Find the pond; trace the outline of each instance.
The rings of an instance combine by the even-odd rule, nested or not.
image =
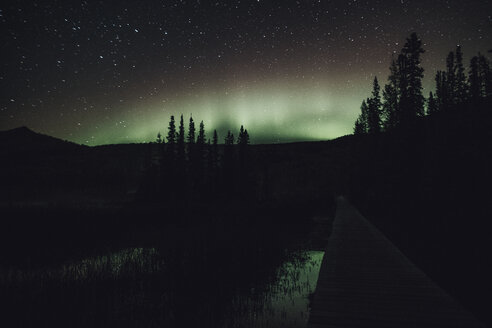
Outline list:
[[[222,285],[214,278],[207,287],[207,281],[189,281],[189,286],[199,286],[194,295],[190,288],[180,289],[175,287],[188,283],[184,280],[174,281],[177,275],[156,248],[130,248],[106,255],[89,258],[50,269],[27,270],[3,269],[0,273],[0,281],[4,295],[11,295],[8,318],[13,325],[36,326],[41,322],[53,326],[149,326],[165,324],[169,326],[188,326],[200,321],[207,327],[305,327],[309,314],[309,296],[314,292],[323,255],[323,251],[297,251],[288,255],[288,259],[272,270],[263,268],[271,273],[258,279],[247,279],[231,276]]]
[[[285,262],[278,271],[276,279],[272,283],[267,286],[266,291],[262,291],[258,293],[252,288],[249,295],[238,295],[233,301],[233,312],[228,316],[230,320],[223,327],[287,327],[297,328],[306,327],[309,316],[310,296],[314,293],[324,252],[322,251],[306,251],[302,260],[297,259]]]
[[[323,254],[319,236],[326,237],[329,229],[311,221],[287,222],[283,220],[237,220],[233,219],[180,221],[172,223],[158,223],[121,225],[108,224],[104,227],[99,223],[107,217],[94,216],[92,223],[82,219],[75,230],[73,222],[68,229],[63,228],[62,221],[43,221],[34,232],[26,237],[25,223],[5,236],[0,265],[0,302],[3,307],[0,325],[8,327],[178,327],[306,327],[309,314],[309,299],[315,288]],[[30,221],[30,227],[40,221]]]

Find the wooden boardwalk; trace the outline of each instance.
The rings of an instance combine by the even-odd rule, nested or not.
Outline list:
[[[444,291],[435,284],[400,252],[394,245],[341,196],[337,201],[337,213],[321,267],[308,325],[310,328],[333,327],[479,327],[485,327],[470,313],[464,309]]]

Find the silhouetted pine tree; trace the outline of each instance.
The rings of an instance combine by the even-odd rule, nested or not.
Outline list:
[[[427,113],[428,115],[437,112],[438,108],[437,107],[437,103],[434,97],[432,91],[431,93],[430,91],[429,96],[427,103]]]
[[[354,133],[357,134],[363,134],[368,132],[368,107],[366,101],[364,100],[361,105],[361,112],[355,123],[354,129]]]
[[[447,90],[446,98],[448,101],[448,105],[451,106],[455,104],[456,76],[456,67],[454,61],[454,54],[453,52],[449,52],[449,53],[446,60],[446,92]]]
[[[250,141],[250,137],[248,132],[246,128],[244,131],[243,138],[243,144],[248,145],[249,145]]]
[[[359,117],[356,119],[353,132],[356,135],[360,135],[365,133],[363,123],[361,121],[360,114]]]
[[[176,140],[177,135],[176,132],[175,121],[174,116],[171,116],[168,128],[167,140],[167,144],[168,156],[170,156],[174,157],[175,152]]]
[[[367,100],[367,132],[370,134],[378,134],[381,130],[381,108],[380,87],[376,76],[373,82],[373,86],[372,97]]]
[[[198,136],[196,140],[197,145],[204,147],[205,143],[205,138],[206,140],[205,134],[204,125],[203,121],[201,121],[199,127],[199,132]]]
[[[492,95],[492,76],[489,62],[487,58],[479,53],[478,56],[474,56],[470,61],[469,80],[469,91],[471,102],[478,103],[481,99]]]
[[[165,197],[170,200],[174,200],[175,195],[171,188],[164,188],[164,186],[173,186],[176,182],[175,176],[176,166],[176,139],[177,135],[174,116],[171,116],[168,127],[167,141],[167,145],[165,149],[165,156],[161,164],[161,173],[162,171],[160,182],[161,186],[161,190]]]
[[[177,135],[177,142],[176,140],[177,146],[177,155],[178,165],[184,165],[185,161],[186,161],[185,146],[184,137],[185,139],[185,132],[183,115],[181,113],[179,129]]]
[[[421,62],[420,55],[425,52],[422,46],[422,42],[418,37],[416,33],[412,33],[410,37],[407,40],[402,50],[402,55],[400,59],[400,80],[404,80],[404,83],[400,83],[401,87],[400,89],[401,95],[400,123],[406,124],[414,121],[416,117],[425,116],[424,107],[425,99],[422,94],[422,81],[424,69],[420,66]]]
[[[216,130],[214,128],[213,139],[213,144],[216,145],[218,144],[218,135]]]
[[[232,134],[230,130],[228,130],[227,137],[226,135],[225,142],[226,147],[227,145],[230,146],[234,144],[234,135]]]
[[[188,153],[190,172],[189,176],[191,177],[190,186],[190,198],[201,199],[204,197],[203,189],[204,185],[205,155],[204,156],[205,148],[205,133],[203,121],[200,123],[199,130],[199,134],[195,140],[195,127],[193,119],[190,116],[189,129],[187,138],[188,146]]]
[[[210,161],[210,167],[213,169],[211,170],[216,170],[218,167],[219,158],[218,153],[218,135],[216,130],[214,128],[212,143],[210,150],[210,157],[209,155]]]
[[[159,160],[158,159],[159,164],[163,165],[162,164],[162,163],[165,157],[165,141],[160,132],[158,132],[156,140],[157,148],[157,152]],[[159,174],[161,174],[160,171]]]
[[[409,83],[407,63],[406,55],[400,54],[397,61],[398,79],[398,92],[399,90],[398,110],[396,113],[396,124],[399,125],[402,121],[406,121],[404,117],[411,117],[415,115],[411,115],[412,109],[408,87]]]
[[[192,117],[190,116],[188,133],[187,140],[188,145],[193,145],[195,142],[195,127],[194,122]]]
[[[184,139],[185,132],[184,128],[184,124],[183,115],[181,114],[180,118],[180,122],[176,139],[176,158],[175,165],[173,171],[173,175],[170,180],[172,181],[171,187],[174,189],[172,195],[170,195],[171,199],[175,202],[184,202],[187,200],[185,196],[188,186],[186,170],[186,157]]]
[[[238,145],[243,146],[247,146],[249,143],[249,136],[247,130],[244,129],[243,125],[241,125],[239,134],[238,139],[237,141]]]
[[[246,155],[247,149],[248,144],[249,146],[249,136],[247,130],[244,129],[243,125],[241,125],[237,141],[237,143],[239,147],[239,157],[240,165],[243,165],[245,161],[247,154]]]
[[[354,128],[354,134],[363,134],[365,133],[364,128],[360,119],[360,114],[355,121]]]
[[[478,64],[479,68],[478,70],[479,74],[480,88],[480,96],[483,98],[487,97],[492,95],[492,79],[490,65],[489,60],[484,56],[480,54],[479,55]]]
[[[444,110],[449,106],[448,95],[447,87],[446,76],[445,72],[441,71],[437,71],[436,74],[435,78],[436,86],[436,97],[437,109],[440,111]]]
[[[195,125],[192,116],[190,116],[189,121],[188,129],[188,133],[186,138],[188,154],[189,164],[190,169],[191,173],[188,177],[189,191],[189,198],[191,199],[197,191],[197,185],[199,184],[198,177],[198,162],[196,149],[195,144]]]
[[[203,120],[201,121],[199,125],[199,132],[196,141],[196,149],[198,165],[199,175],[200,180],[204,181],[205,168],[206,164],[205,163],[205,139],[206,139]]]
[[[196,138],[195,148],[196,156],[196,160],[202,162],[204,157],[205,145],[205,139],[206,139],[205,135],[204,124],[202,120],[199,125],[199,132],[197,137]]]
[[[456,53],[455,58],[456,58],[455,69],[456,74],[455,79],[456,77],[455,84],[455,103],[461,103],[466,102],[468,97],[467,92],[468,88],[464,65],[463,64],[463,56],[462,51],[460,46],[458,45],[456,49]]]
[[[397,112],[398,114],[399,98],[399,74],[397,64],[393,58],[390,68],[390,74],[388,78],[388,84],[386,84],[383,93],[382,118],[382,122],[384,130],[389,130],[393,128],[397,125],[398,121]]]
[[[252,188],[251,179],[249,179],[250,173],[249,150],[249,135],[246,129],[241,125],[237,142],[238,146],[238,155],[239,177],[239,181],[238,190],[239,194],[243,200],[248,197]]]
[[[469,93],[470,99],[473,103],[477,103],[480,101],[481,95],[481,83],[479,73],[479,57],[477,56],[473,56],[470,61],[469,80]]]

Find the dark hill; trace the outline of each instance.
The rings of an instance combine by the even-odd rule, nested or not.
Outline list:
[[[86,147],[72,142],[66,141],[53,137],[35,132],[26,127],[21,127],[10,130],[4,131],[0,131],[0,150],[4,156],[8,156],[12,153],[21,154],[21,153],[34,152],[37,154],[42,153],[46,154],[60,152],[75,151]]]
[[[6,205],[15,203],[28,204],[43,204],[49,206],[64,206],[68,204],[82,206],[116,200],[121,201],[129,191],[137,188],[139,176],[142,170],[141,161],[144,157],[140,152],[145,150],[144,146],[140,147],[133,145],[117,145],[105,147],[90,147],[34,132],[26,127],[22,127],[0,132],[0,178],[2,182],[0,186],[1,204]]]

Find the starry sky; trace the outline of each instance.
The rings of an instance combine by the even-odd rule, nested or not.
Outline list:
[[[217,128],[221,141],[227,129],[236,130],[244,123],[254,143],[324,140],[351,133],[362,100],[370,95],[372,79],[377,75],[382,85],[386,82],[391,55],[399,52],[410,32],[418,32],[426,52],[423,57],[425,95],[432,89],[435,71],[444,68],[446,54],[460,44],[467,64],[472,55],[492,49],[492,2],[488,0],[386,0],[359,0],[205,1],[201,0],[163,1],[3,1],[0,5],[0,131],[25,125],[36,131],[79,143],[92,145],[152,141],[158,132],[166,133],[169,116],[184,114],[186,121],[191,114],[195,121],[204,121],[208,133]]]

